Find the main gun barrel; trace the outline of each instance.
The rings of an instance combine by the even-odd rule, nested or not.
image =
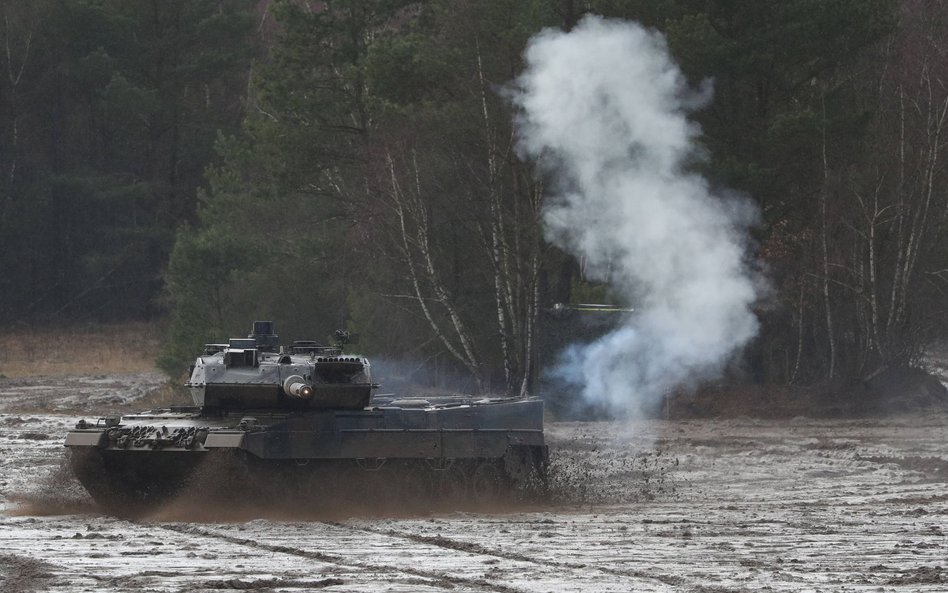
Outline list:
[[[313,394],[313,390],[311,386],[299,375],[294,375],[287,378],[284,382],[283,388],[285,393],[292,397],[300,399],[309,399]]]

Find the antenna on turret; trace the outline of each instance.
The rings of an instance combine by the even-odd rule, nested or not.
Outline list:
[[[348,344],[359,344],[359,334],[350,332],[346,330],[339,329],[334,332],[334,338],[337,346],[341,351]]]

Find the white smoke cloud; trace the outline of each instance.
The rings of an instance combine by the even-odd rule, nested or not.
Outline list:
[[[658,401],[666,391],[718,375],[734,354],[756,335],[758,324],[751,307],[759,294],[755,277],[745,261],[748,226],[756,220],[756,209],[746,200],[714,194],[706,179],[688,169],[701,155],[694,143],[701,130],[687,118],[690,112],[710,102],[710,84],[692,90],[670,56],[663,35],[634,23],[587,16],[570,33],[548,29],[533,37],[525,53],[526,70],[517,80],[510,95],[520,110],[518,125],[524,155],[535,158],[556,183],[557,194],[550,198],[544,214],[547,239],[586,261],[588,274],[628,296],[636,310],[622,327],[592,344],[568,349],[556,374],[576,386],[590,402],[610,405],[615,411],[630,410]]]

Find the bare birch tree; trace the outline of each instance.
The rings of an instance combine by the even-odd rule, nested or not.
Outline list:
[[[4,75],[7,83],[7,116],[9,120],[9,161],[6,165],[5,177],[10,190],[5,197],[4,212],[6,211],[12,196],[12,190],[16,179],[20,146],[20,88],[24,73],[30,60],[35,23],[32,8],[29,4],[25,5],[24,14],[19,15],[11,7],[11,3],[4,0],[0,5],[2,16]]]
[[[875,154],[868,175],[854,174],[850,186],[851,206],[846,224],[855,238],[851,278],[854,312],[865,339],[871,373],[874,369],[906,364],[916,358],[934,326],[923,322],[931,305],[932,289],[945,289],[945,280],[936,271],[945,267],[947,197],[944,152],[948,122],[948,45],[945,26],[948,7],[924,0],[908,0],[903,3],[898,32],[885,51],[886,64],[876,85],[877,123],[873,130]]]
[[[474,379],[479,391],[485,389],[481,362],[475,351],[473,338],[459,312],[453,297],[442,280],[432,252],[428,207],[422,196],[421,174],[419,170],[417,156],[412,152],[409,162],[405,165],[412,176],[410,185],[404,189],[392,153],[386,152],[386,161],[390,180],[389,197],[392,209],[396,216],[401,255],[409,274],[412,293],[431,329],[440,342],[451,355],[466,368]],[[431,302],[441,307],[447,319],[432,309]]]

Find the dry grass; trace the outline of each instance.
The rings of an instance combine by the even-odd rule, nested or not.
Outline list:
[[[138,322],[120,324],[87,324],[64,328],[37,328],[26,326],[11,328],[0,332],[0,374],[12,378],[36,376],[49,376],[115,374],[143,372],[155,369],[155,360],[162,339],[157,324]]]
[[[166,381],[152,390],[142,398],[128,403],[118,407],[118,411],[166,408],[173,406],[190,406],[194,404],[188,391],[181,383],[170,381]]]

